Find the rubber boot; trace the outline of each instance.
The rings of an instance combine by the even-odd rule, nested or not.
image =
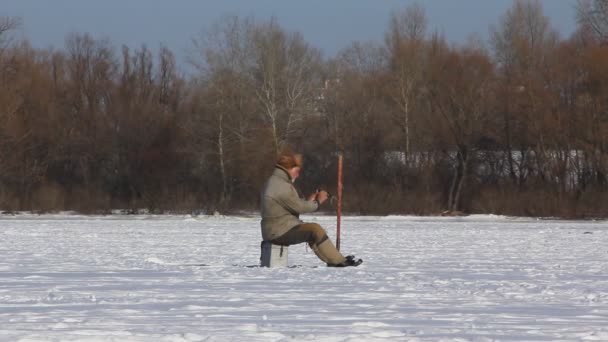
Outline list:
[[[317,245],[313,244],[312,249],[319,258],[329,266],[339,265],[345,263],[346,259],[336,248],[329,238]]]

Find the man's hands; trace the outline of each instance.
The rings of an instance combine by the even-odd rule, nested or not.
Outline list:
[[[321,204],[325,202],[328,198],[329,196],[328,192],[327,192],[323,190],[317,190],[315,193],[311,194],[308,198],[309,201],[316,200]]]
[[[320,204],[324,203],[328,198],[329,196],[327,192],[323,190],[317,192],[317,198],[316,196],[317,202],[318,200]]]

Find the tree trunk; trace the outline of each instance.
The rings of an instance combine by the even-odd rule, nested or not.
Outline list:
[[[219,131],[218,138],[217,144],[218,142],[218,150],[220,169],[221,176],[222,182],[222,191],[220,195],[220,199],[219,201],[221,206],[225,205],[228,195],[227,196],[228,190],[227,179],[225,167],[225,156],[223,139],[223,114],[220,110],[218,127]]]
[[[466,178],[468,166],[468,158],[466,153],[464,153],[463,159],[459,159],[460,169],[460,175],[456,191],[454,195],[452,211],[459,211],[460,206],[460,202],[462,191]]]

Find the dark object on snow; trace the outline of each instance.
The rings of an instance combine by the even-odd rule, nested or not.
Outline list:
[[[587,232],[582,233],[585,234],[593,234],[593,232],[585,231]]]

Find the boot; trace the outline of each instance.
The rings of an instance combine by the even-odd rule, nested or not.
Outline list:
[[[341,264],[347,261],[347,260],[336,248],[333,244],[330,239],[326,239],[319,244],[313,244],[311,247],[312,249],[319,258],[328,265],[336,265]]]
[[[329,267],[346,267],[353,266],[355,267],[363,263],[363,260],[361,259],[355,259],[354,255],[350,255],[348,256],[347,256],[345,261],[339,264],[332,265],[328,264]]]

